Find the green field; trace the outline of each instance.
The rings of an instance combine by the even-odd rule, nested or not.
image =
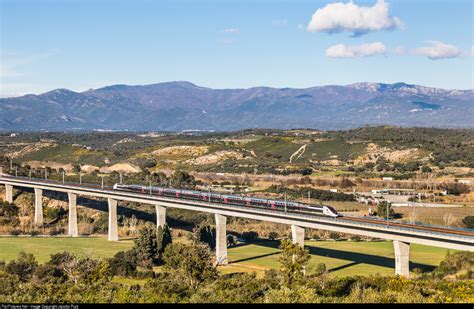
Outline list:
[[[379,242],[319,241],[306,241],[305,245],[313,256],[307,270],[309,274],[319,262],[325,264],[331,276],[344,276],[377,274],[394,275],[394,256],[392,242]],[[46,262],[52,253],[67,251],[83,256],[90,256],[94,258],[104,258],[111,257],[118,251],[130,249],[133,245],[133,240],[122,240],[118,242],[110,242],[105,238],[90,238],[82,237],[76,238],[2,237],[0,241],[0,259],[7,262],[17,257],[19,252],[23,251],[34,254],[40,263]],[[233,248],[229,248],[229,256],[230,264],[219,268],[224,273],[239,272],[256,272],[261,275],[265,269],[278,268],[278,256],[279,250],[277,241],[261,241],[251,244],[242,244]],[[426,272],[438,265],[447,253],[447,249],[416,245],[411,245],[410,252],[410,269],[419,268]],[[186,239],[178,239],[179,242]]]
[[[43,263],[49,260],[51,254],[66,251],[82,256],[89,256],[93,258],[104,258],[113,257],[117,251],[127,250],[133,246],[133,240],[123,240],[119,242],[110,242],[105,238],[100,237],[96,238],[88,237],[71,238],[67,237],[44,238],[36,237],[2,237],[0,240],[0,259],[7,262],[17,258],[19,252],[23,251],[34,254],[39,263]]]
[[[315,266],[320,263],[326,264],[327,269],[331,275],[338,276],[367,275],[371,274],[394,275],[394,254],[392,242],[385,241],[379,242],[319,241],[305,241],[305,246],[309,249],[312,256],[308,268],[309,274]],[[246,245],[229,249],[230,265],[222,270],[226,272],[241,271],[262,271],[269,268],[278,267],[278,243],[275,241],[263,241],[258,243]],[[448,251],[448,249],[431,247],[413,244],[410,249],[410,269],[419,268],[425,271],[430,271],[443,259]]]

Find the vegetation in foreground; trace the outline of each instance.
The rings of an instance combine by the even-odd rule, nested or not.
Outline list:
[[[332,278],[328,277],[326,265],[320,263],[312,274],[307,273],[309,252],[286,239],[282,240],[280,246],[279,269],[266,271],[262,278],[258,278],[255,273],[239,273],[220,275],[214,263],[212,251],[206,243],[195,240],[188,244],[173,242],[165,228],[159,231],[148,229],[142,230],[132,249],[120,252],[110,259],[95,259],[88,257],[80,257],[67,252],[53,254],[48,262],[40,266],[33,255],[22,252],[16,260],[0,264],[0,302],[46,302],[50,303],[71,302],[77,303],[134,302],[169,303],[329,303],[337,302],[364,303],[422,303],[426,302],[447,303],[472,303],[474,299],[474,254],[466,251],[448,255],[432,273],[415,274],[412,280],[396,276],[385,277],[381,276]],[[161,272],[153,272],[153,265],[163,265]]]

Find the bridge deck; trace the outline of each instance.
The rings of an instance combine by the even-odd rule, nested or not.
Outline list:
[[[73,192],[77,194],[131,201],[149,204],[159,204],[166,207],[172,207],[219,214],[294,225],[326,230],[330,230],[347,233],[387,239],[404,241],[463,250],[474,251],[474,231],[467,229],[456,229],[398,222],[346,216],[337,218],[326,217],[305,213],[280,211],[269,209],[228,204],[167,197],[147,194],[113,190],[111,187],[104,187],[88,184],[82,184],[49,180],[32,179],[24,177],[1,176],[0,183],[21,187],[39,188],[47,190],[65,192]]]

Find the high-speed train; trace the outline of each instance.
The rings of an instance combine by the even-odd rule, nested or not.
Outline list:
[[[250,207],[269,208],[269,209],[293,212],[307,212],[318,215],[334,217],[338,217],[341,216],[333,207],[325,205],[312,205],[295,202],[260,198],[223,194],[193,190],[178,189],[149,186],[133,185],[115,184],[112,189],[117,190],[155,195],[178,198],[213,202]]]

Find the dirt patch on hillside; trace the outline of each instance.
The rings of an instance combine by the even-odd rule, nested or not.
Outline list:
[[[383,157],[390,162],[394,163],[397,162],[406,162],[421,157],[420,151],[416,148],[412,148],[401,150],[396,150],[386,147],[381,147],[378,145],[373,143],[369,143],[366,149],[366,154],[362,155],[355,159],[354,164],[364,164],[370,162],[375,163],[379,157]]]
[[[94,171],[98,171],[99,169],[99,167],[91,165],[85,165],[81,166],[81,172],[88,173],[93,173]]]
[[[127,163],[119,163],[111,166],[107,166],[100,168],[100,172],[103,173],[110,173],[114,172],[127,173],[137,173],[142,172],[140,168],[134,165]]]
[[[239,152],[233,151],[217,151],[217,152],[189,160],[185,162],[191,164],[196,165],[200,165],[213,164],[229,159],[239,160],[243,159],[243,155]]]
[[[208,148],[204,146],[170,146],[172,147],[167,147],[156,150],[151,153],[152,155],[159,156],[189,156],[196,157],[201,156],[207,153],[208,152]]]
[[[30,166],[31,168],[38,169],[49,167],[57,170],[61,168],[65,170],[67,172],[72,172],[73,168],[73,164],[67,164],[55,162],[47,161],[40,161],[32,160],[34,161],[29,161],[25,162],[25,164]]]
[[[325,166],[337,166],[344,165],[344,163],[340,160],[334,159],[330,159],[332,160],[326,160],[320,161],[321,164]]]
[[[8,157],[13,159],[16,158],[22,157],[30,153],[38,151],[44,148],[47,148],[56,146],[58,144],[51,142],[39,142],[37,143],[28,145],[21,149],[22,150],[11,152],[6,154]]]

